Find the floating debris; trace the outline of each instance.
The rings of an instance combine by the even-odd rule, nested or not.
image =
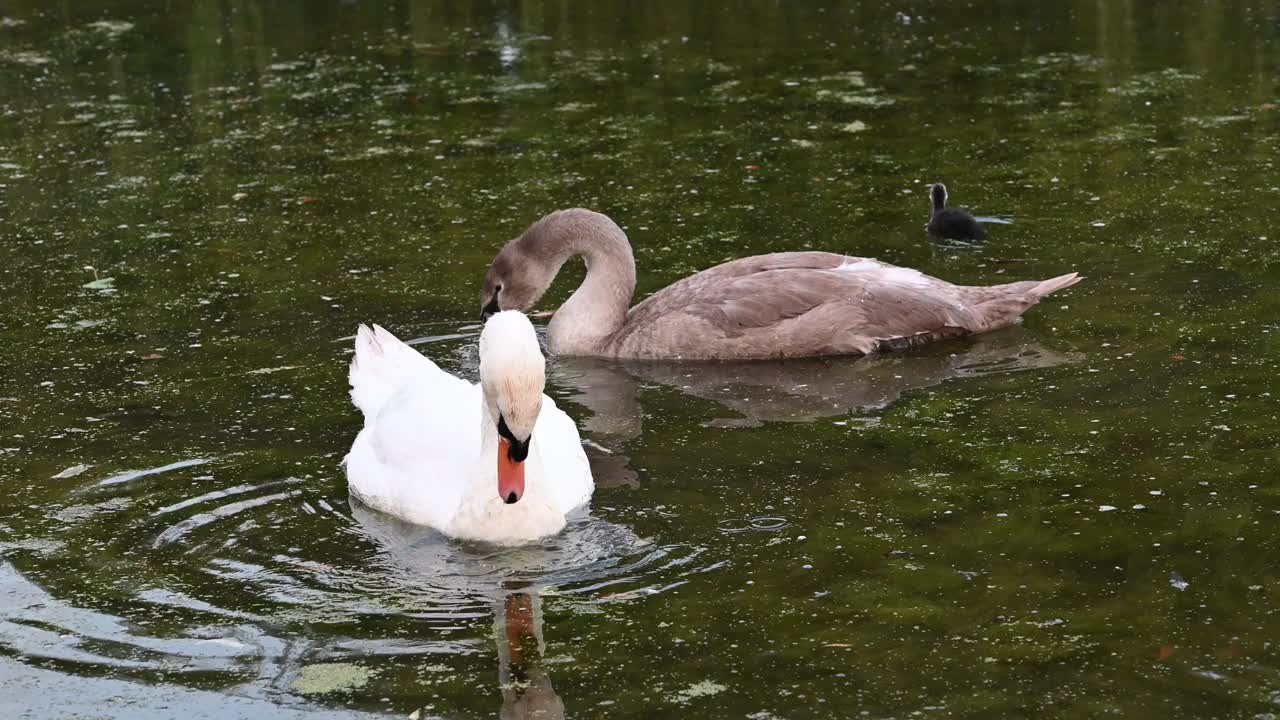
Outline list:
[[[92,266],[87,265],[83,267],[84,272],[93,272],[94,280],[82,285],[83,288],[98,290],[109,292],[114,292],[114,277],[100,277],[96,268]]]
[[[834,100],[847,105],[852,105],[877,108],[890,106],[896,103],[894,99],[877,95],[872,93],[861,93],[825,90],[817,91],[816,97],[820,99]]]
[[[92,466],[84,464],[78,464],[69,467],[52,476],[51,479],[63,479],[77,476],[81,474]]]
[[[50,64],[54,62],[53,58],[30,51],[20,51],[16,52],[0,52],[0,60],[7,60],[17,64],[36,67]]]
[[[49,517],[64,523],[72,524],[81,522],[100,514],[114,512],[129,508],[133,503],[132,499],[125,497],[119,497],[94,504],[80,505],[74,505],[63,508],[49,514]]]
[[[89,24],[89,28],[108,35],[114,37],[118,36],[133,29],[135,24],[127,21],[109,20],[101,20]]]
[[[374,672],[361,666],[350,663],[326,663],[305,666],[289,687],[302,694],[320,694],[359,688],[366,684],[373,676]]]
[[[677,693],[677,700],[681,702],[687,702],[692,699],[700,697],[712,696],[720,693],[727,689],[726,686],[706,680],[694,684],[687,688]]]

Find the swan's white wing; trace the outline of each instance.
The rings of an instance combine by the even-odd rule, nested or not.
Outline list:
[[[365,425],[345,460],[350,488],[365,502],[378,509],[420,523],[441,528],[457,507],[478,456],[481,400],[479,388],[440,370],[434,363],[380,327],[361,327],[356,339],[356,355],[350,370],[352,400],[365,414]]]
[[[559,510],[566,514],[588,502],[594,489],[594,482],[575,422],[557,407],[552,399],[544,395],[542,407],[534,431],[550,494]]]
[[[364,414],[367,419],[376,416],[392,395],[407,384],[423,387],[440,387],[443,392],[471,387],[470,383],[443,371],[431,360],[378,325],[369,326],[361,325],[358,330],[355,343],[355,355],[351,363],[349,373],[352,401]]]

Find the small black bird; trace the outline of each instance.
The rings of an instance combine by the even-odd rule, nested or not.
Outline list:
[[[974,216],[962,208],[946,207],[948,195],[945,185],[937,183],[930,187],[931,216],[926,228],[929,233],[944,239],[978,241],[985,240],[985,229]]]

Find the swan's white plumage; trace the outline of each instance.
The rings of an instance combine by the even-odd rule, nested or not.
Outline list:
[[[481,384],[474,385],[442,371],[433,362],[379,326],[359,328],[350,373],[352,401],[364,413],[365,423],[345,460],[350,490],[362,501],[376,509],[417,524],[430,526],[455,537],[507,544],[525,542],[560,531],[567,514],[588,502],[594,485],[575,423],[543,394],[543,361],[531,323],[518,312],[503,312],[489,319],[481,338]],[[532,428],[524,495],[514,504],[505,504],[497,493],[497,414],[499,406],[516,412],[515,424]],[[513,432],[524,434],[510,423]]]

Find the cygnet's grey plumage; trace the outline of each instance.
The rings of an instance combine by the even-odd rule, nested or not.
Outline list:
[[[961,286],[872,259],[821,252],[783,252],[730,261],[682,279],[627,310],[635,285],[635,267],[630,245],[623,231],[608,216],[581,208],[552,212],[503,247],[491,265],[482,288],[481,305],[486,311],[530,308],[540,299],[567,258],[582,255],[589,271],[581,286],[553,315],[547,334],[548,349],[555,354],[645,359],[732,360],[859,354],[911,348],[928,342],[1006,327],[1044,296],[1082,280],[1075,272],[1043,281],[1025,281],[992,286]]]

